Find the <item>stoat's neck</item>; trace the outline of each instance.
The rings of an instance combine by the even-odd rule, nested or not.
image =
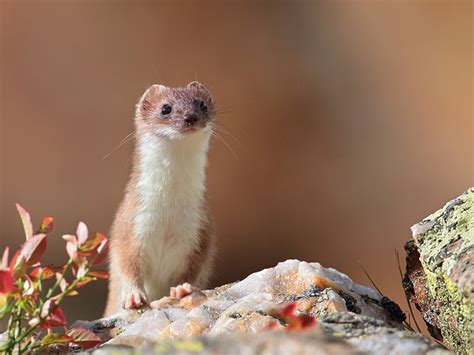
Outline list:
[[[172,207],[181,208],[191,208],[201,202],[205,191],[205,172],[210,136],[210,131],[203,130],[187,135],[180,139],[167,139],[145,133],[137,136],[137,150],[135,160],[135,168],[138,172],[136,191],[141,209],[151,210],[163,208],[168,209]]]
[[[202,130],[177,139],[170,139],[158,137],[147,133],[140,135],[137,140],[138,159],[140,175],[151,173],[150,168],[169,171],[174,170],[191,173],[203,171],[206,166],[210,135],[209,131]]]

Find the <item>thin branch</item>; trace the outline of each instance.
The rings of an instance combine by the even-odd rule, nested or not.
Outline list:
[[[384,295],[381,291],[377,286],[367,271],[363,266],[360,261],[357,261],[357,262],[365,274],[367,278],[368,278],[372,285],[378,292],[383,298],[384,296]]]

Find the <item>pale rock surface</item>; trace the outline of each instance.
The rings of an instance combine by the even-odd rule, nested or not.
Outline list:
[[[252,274],[242,281],[205,291],[197,290],[180,300],[167,297],[151,303],[151,308],[143,311],[125,311],[114,316],[93,322],[79,322],[79,325],[87,327],[109,341],[94,351],[100,354],[119,353],[139,349],[145,353],[159,353],[254,354],[257,350],[264,354],[315,354],[366,353],[417,354],[444,352],[420,335],[404,330],[402,323],[404,316],[397,305],[371,288],[356,284],[346,275],[331,268],[324,268],[318,263],[311,263],[294,260],[288,260],[268,269]],[[296,313],[314,316],[318,324],[313,328],[301,331],[286,332],[277,310],[291,302],[296,302]],[[276,329],[266,329],[276,320]]]

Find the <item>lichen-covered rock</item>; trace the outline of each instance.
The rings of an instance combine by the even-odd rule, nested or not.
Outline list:
[[[473,344],[474,318],[474,188],[471,188],[462,195],[446,204],[443,208],[429,216],[419,223],[412,227],[413,241],[408,242],[405,247],[407,254],[407,268],[404,283],[405,290],[409,298],[421,312],[431,334],[442,342],[449,348],[459,352],[471,353]]]
[[[422,336],[405,330],[402,325],[404,315],[397,305],[371,288],[356,284],[347,276],[334,269],[323,267],[319,264],[289,260],[274,267],[252,274],[242,281],[205,291],[196,290],[181,300],[167,297],[151,303],[151,308],[140,312],[124,311],[112,317],[93,322],[80,322],[81,326],[92,330],[108,341],[97,351],[109,353],[128,350],[127,346],[148,353],[157,352],[178,353],[196,352],[209,354],[236,353],[242,354],[265,353],[275,353],[275,349],[282,349],[277,353],[322,354],[355,353],[420,354],[428,353],[440,349]],[[287,332],[287,322],[281,312],[282,307],[291,303],[295,306],[295,317],[315,317],[318,325],[302,331]]]

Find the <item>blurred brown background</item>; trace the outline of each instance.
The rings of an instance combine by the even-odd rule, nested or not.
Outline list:
[[[468,1],[97,1],[20,1],[0,0],[1,22],[1,150],[0,249],[7,245],[17,247],[23,239],[14,204],[17,200],[30,210],[37,224],[43,215],[55,216],[57,229],[46,258],[57,262],[65,259],[61,234],[74,231],[78,220],[84,220],[92,230],[108,231],[129,172],[132,143],[127,144],[106,159],[102,159],[132,130],[133,107],[138,97],[153,82],[179,87],[196,78],[209,86],[223,112],[219,118],[240,142],[222,132],[238,159],[218,140],[211,145],[208,187],[218,229],[220,250],[213,285],[230,282],[289,258],[317,261],[345,272],[359,282],[368,283],[356,261],[360,260],[384,292],[406,308],[393,251],[411,237],[409,227],[473,184],[472,35],[472,3]],[[84,288],[81,296],[67,301],[68,320],[100,317],[105,302],[106,282]]]

